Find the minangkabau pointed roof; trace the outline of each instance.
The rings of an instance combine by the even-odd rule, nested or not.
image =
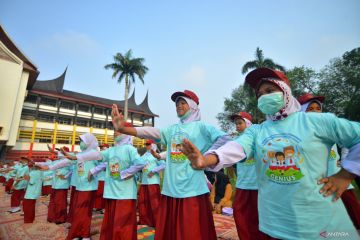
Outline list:
[[[67,70],[67,67],[64,72],[58,77],[54,79],[50,80],[43,80],[41,81],[37,80],[33,86],[32,91],[36,93],[47,94],[50,96],[67,99],[71,101],[83,102],[88,104],[97,105],[110,108],[112,104],[116,104],[122,109],[124,108],[125,100],[115,100],[98,97],[63,89]],[[137,105],[135,99],[135,88],[128,100],[128,106],[129,112],[134,112],[134,113],[147,115],[149,117],[158,117],[158,115],[154,114],[150,109],[148,105],[148,92],[140,105]]]

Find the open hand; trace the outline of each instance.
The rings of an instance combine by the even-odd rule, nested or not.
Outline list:
[[[193,143],[186,139],[184,139],[182,145],[182,151],[187,157],[190,161],[193,168],[196,169],[204,169],[206,166],[205,158],[204,157],[199,150]]]
[[[347,190],[347,189],[351,182],[355,177],[355,176],[344,169],[342,168],[339,172],[331,176],[323,178],[318,181],[318,185],[323,184],[325,185],[320,189],[320,193],[325,197],[327,197],[333,194],[335,195],[333,199],[333,201],[335,201],[339,199],[344,191]]]
[[[125,122],[123,114],[119,112],[118,106],[115,104],[113,104],[112,107],[112,114],[111,112],[112,121],[114,128],[115,129],[121,132],[122,128],[123,129]]]
[[[150,152],[152,155],[154,157],[159,160],[161,159],[161,157],[157,152],[152,149],[151,148]]]

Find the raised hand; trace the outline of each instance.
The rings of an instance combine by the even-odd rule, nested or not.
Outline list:
[[[325,185],[320,189],[320,193],[325,197],[327,197],[333,194],[334,194],[334,196],[333,201],[337,201],[341,196],[343,193],[349,186],[351,182],[355,177],[354,175],[348,172],[344,169],[342,168],[339,172],[331,176],[323,178],[318,181],[318,185],[323,184]]]
[[[77,160],[77,158],[78,157],[74,156],[71,155],[62,148],[60,150],[63,155],[70,160]]]
[[[184,139],[182,145],[182,151],[187,157],[190,161],[193,168],[196,169],[204,169],[206,166],[206,162],[204,157],[199,150],[193,143],[186,139]]]
[[[112,121],[114,128],[115,129],[121,132],[122,128],[123,128],[125,123],[124,116],[120,113],[118,108],[116,104],[113,104],[112,107],[112,114],[111,112]]]
[[[161,157],[157,152],[152,149],[151,148],[150,152],[152,155],[154,157],[159,160],[161,159]]]

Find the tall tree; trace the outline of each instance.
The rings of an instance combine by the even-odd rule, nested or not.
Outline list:
[[[257,46],[255,53],[255,60],[247,62],[243,65],[242,69],[242,73],[244,74],[248,72],[250,70],[259,68],[264,67],[275,69],[285,72],[285,68],[282,66],[276,63],[271,59],[269,58],[265,58],[262,50],[258,47]]]
[[[303,66],[299,67],[295,67],[289,70],[287,70],[286,74],[291,84],[292,93],[295,97],[299,97],[301,95],[305,93],[311,93],[316,95],[318,91],[318,82],[319,84],[318,74],[313,69]]]
[[[330,63],[321,70],[319,76],[320,81],[319,86],[319,94],[324,95],[326,98],[324,107],[326,111],[332,112],[338,115],[338,116],[347,118],[351,120],[360,121],[360,48],[356,48],[351,51],[347,52],[340,58],[331,59]]]
[[[128,99],[129,91],[131,83],[135,83],[136,79],[136,75],[143,84],[144,82],[144,77],[148,70],[148,69],[144,64],[145,58],[132,58],[132,51],[130,48],[123,56],[121,53],[117,53],[114,57],[114,62],[109,64],[105,65],[105,69],[112,69],[113,71],[112,78],[117,78],[118,83],[121,83],[125,78],[125,95],[124,118],[126,122],[128,115]]]

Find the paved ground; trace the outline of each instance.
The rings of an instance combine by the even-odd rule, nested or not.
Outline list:
[[[23,217],[19,213],[11,214],[6,212],[10,206],[10,196],[4,192],[4,187],[0,186],[0,240],[28,240],[32,239],[41,240],[49,239],[54,240],[64,240],[67,234],[67,229],[62,225],[51,224],[46,221],[48,197],[43,197],[37,201],[36,210],[36,218],[34,223],[30,224],[23,224]],[[229,239],[233,240],[238,239],[233,219],[234,218],[221,215],[214,214],[215,225],[218,239]],[[92,231],[94,234],[92,237],[93,240],[99,239],[99,234],[97,233],[100,229],[103,217],[103,214],[94,213],[92,221]],[[138,226],[138,239],[153,239],[155,230],[145,226]]]

